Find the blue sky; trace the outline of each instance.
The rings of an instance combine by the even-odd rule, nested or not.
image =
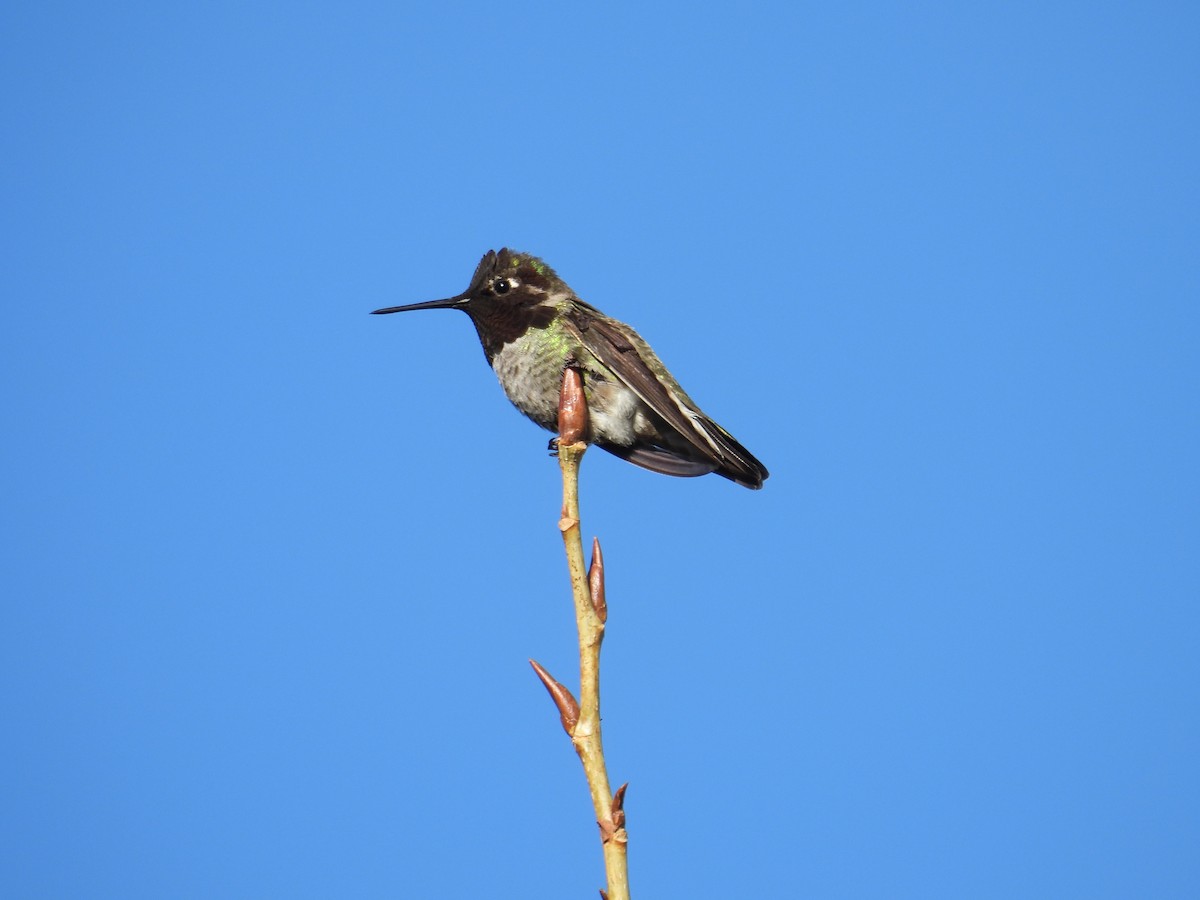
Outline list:
[[[20,897],[584,897],[603,883],[600,855],[579,765],[526,658],[575,683],[573,618],[557,529],[559,475],[541,433],[506,404],[465,317],[448,311],[379,318],[368,310],[460,292],[482,252],[505,245],[543,256],[587,301],[639,328],[698,402],[772,469],[765,490],[754,494],[716,477],[670,480],[594,451],[583,462],[584,533],[601,536],[610,570],[603,703],[611,777],[627,782],[632,886],[641,897],[1193,897],[1200,891],[1200,722],[1198,311],[1200,14],[1192,4],[615,4],[585,9],[549,4],[51,4],[9,3],[0,14],[3,132],[0,399],[3,408],[0,671],[0,884]]]

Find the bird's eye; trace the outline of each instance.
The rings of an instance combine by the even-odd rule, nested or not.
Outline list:
[[[501,278],[496,280],[493,287],[496,294],[505,294],[510,290],[511,286],[510,282],[507,279]]]

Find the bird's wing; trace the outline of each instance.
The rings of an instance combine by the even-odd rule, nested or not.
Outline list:
[[[700,456],[716,460],[716,471],[750,487],[760,488],[768,473],[764,466],[731,435],[693,406],[685,394],[668,390],[658,378],[646,357],[662,368],[661,363],[643,340],[629,337],[598,312],[586,304],[580,302],[569,318],[585,347],[697,451]],[[633,462],[653,468],[650,460],[640,461],[627,456]]]
[[[585,347],[626,386],[690,443],[705,454],[712,453],[714,449],[701,439],[693,419],[700,412],[683,406],[659,380],[643,354],[654,355],[642,340],[640,347],[599,314],[591,316],[585,307],[571,313],[570,320]]]
[[[589,315],[585,308],[572,316],[572,322],[578,330],[583,344],[591,352],[648,406],[699,451],[705,455],[715,454],[720,459],[724,459],[732,448],[725,446],[728,435],[700,412],[688,404],[686,396],[668,390],[656,375],[650,361],[663,366],[646,343],[639,339],[632,339],[603,317]]]

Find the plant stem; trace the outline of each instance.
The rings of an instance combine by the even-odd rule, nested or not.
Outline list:
[[[582,762],[601,835],[606,868],[609,900],[628,900],[627,836],[623,825],[623,814],[614,818],[613,803],[604,757],[601,736],[599,682],[600,651],[605,628],[593,605],[588,580],[581,535],[578,490],[579,465],[587,445],[580,443],[558,445],[564,485],[562,516],[560,523],[568,564],[575,608],[580,654],[580,718],[571,732],[572,742]]]

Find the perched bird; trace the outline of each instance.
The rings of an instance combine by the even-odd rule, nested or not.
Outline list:
[[[538,425],[556,432],[561,376],[567,366],[580,370],[589,414],[590,442],[621,458],[652,471],[675,476],[696,476],[713,472],[752,489],[760,489],[769,471],[727,432],[705,415],[682,389],[647,343],[630,326],[608,317],[580,299],[550,267],[536,257],[505,249],[484,254],[465,292],[446,299],[374,310],[373,314],[444,308],[462,310],[471,317],[488,360],[512,404]]]

